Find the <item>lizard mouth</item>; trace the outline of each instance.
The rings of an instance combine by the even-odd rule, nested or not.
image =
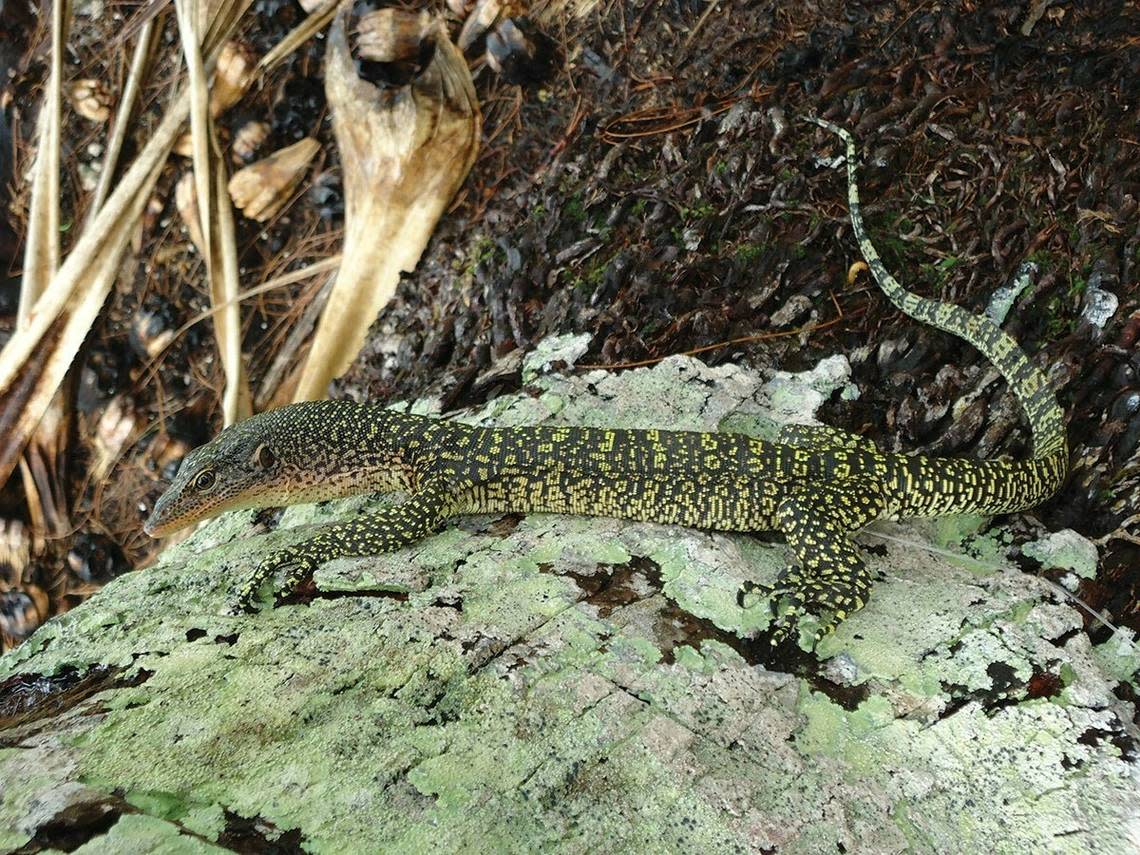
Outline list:
[[[176,509],[171,507],[172,502],[168,500],[169,493],[164,493],[155,504],[150,515],[143,525],[143,531],[152,538],[164,537],[192,524],[203,517],[204,513],[185,513],[179,514]]]
[[[163,519],[163,509],[160,503],[155,506],[152,512],[143,525],[143,530],[149,537],[156,538],[166,536],[181,527],[183,525],[179,521],[167,519]]]
[[[143,528],[144,533],[153,538],[157,538],[162,537],[170,533],[173,529],[159,521],[155,520],[153,516],[144,523]]]

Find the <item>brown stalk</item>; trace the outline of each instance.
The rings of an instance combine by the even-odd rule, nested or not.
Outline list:
[[[120,97],[115,119],[107,143],[100,175],[88,207],[87,224],[91,223],[106,199],[118,167],[118,162],[134,110],[155,45],[157,31],[152,18],[143,23],[139,31],[126,83]]]
[[[74,356],[98,314],[116,276],[123,254],[162,167],[160,160],[137,186],[135,196],[124,206],[123,217],[105,236],[104,242],[92,256],[76,288],[69,290],[68,299],[35,341],[42,346],[34,353],[35,359],[22,361],[15,369],[3,373],[11,377],[0,398],[0,481],[7,480],[26,442],[43,418]],[[0,363],[5,363],[9,352],[6,348],[0,355]],[[171,133],[167,137],[169,145],[175,136]],[[61,274],[69,265],[65,261]],[[10,362],[0,367],[9,368]]]
[[[43,287],[33,305],[29,299],[22,323],[0,353],[0,484],[7,480],[59,388],[65,374],[90,329],[118,273],[120,262],[167,156],[189,112],[189,92],[176,99],[95,216],[88,221],[65,260],[45,276],[35,273],[24,280]],[[248,7],[250,0],[225,1],[218,14],[233,22]],[[213,62],[223,38],[210,37],[205,51],[207,68]],[[55,38],[54,62],[63,61],[63,27]],[[49,247],[46,253],[38,250],[36,257],[50,258],[50,236],[44,235],[40,247]]]
[[[36,157],[34,165],[20,300],[17,318],[17,326],[25,326],[37,301],[58,269],[60,261],[60,181],[60,134],[62,103],[62,65],[68,25],[66,2],[52,3],[52,53],[43,109],[40,114]]]
[[[17,321],[17,329],[27,327],[36,303],[55,275],[60,263],[60,144],[63,94],[62,71],[63,46],[66,42],[70,16],[66,2],[55,2],[52,7],[52,54],[39,130],[38,146],[32,182],[28,229]],[[52,397],[19,462],[36,552],[43,550],[43,535],[56,536],[70,527],[64,491],[66,451],[70,410],[63,392]]]
[[[225,187],[228,179],[225,160],[221,157],[211,110],[211,93],[207,83],[208,73],[199,38],[199,0],[175,0],[183,52],[187,64],[191,103],[190,113],[192,158],[197,207],[200,213],[199,248],[205,260],[212,304],[226,304],[239,291],[239,283],[232,209]],[[242,359],[240,315],[235,304],[214,318],[214,330],[225,378],[222,405],[224,424],[231,424],[251,414],[249,388]],[[252,77],[243,73],[233,88],[244,89]],[[220,47],[220,56],[232,54],[227,40]],[[220,40],[222,31],[211,30]],[[216,78],[215,89],[222,84]],[[220,69],[217,78],[224,77]]]

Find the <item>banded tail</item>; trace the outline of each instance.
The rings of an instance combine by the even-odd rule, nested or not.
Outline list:
[[[809,121],[838,135],[845,142],[848,189],[849,217],[862,254],[878,286],[895,306],[910,317],[957,336],[977,348],[1002,375],[1026,412],[1033,439],[1033,455],[1030,461],[1010,465],[1031,467],[1036,473],[1034,495],[1025,497],[1027,506],[1043,501],[1058,490],[1066,475],[1068,460],[1067,438],[1064,417],[1046,377],[1029,359],[1014,339],[987,317],[973,314],[958,306],[924,298],[907,290],[887,270],[866,232],[861,211],[857,180],[857,151],[854,138],[848,131],[828,121],[808,116]]]

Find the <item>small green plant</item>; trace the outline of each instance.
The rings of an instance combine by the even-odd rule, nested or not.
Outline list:
[[[492,239],[484,235],[479,237],[473,244],[469,252],[467,262],[462,268],[463,273],[467,275],[473,275],[476,268],[481,264],[491,261],[500,251]]]
[[[493,240],[486,236],[482,236],[476,243],[473,254],[477,265],[491,260],[494,256],[496,252],[496,246]]]
[[[590,266],[587,270],[584,277],[586,283],[593,287],[595,287],[601,283],[608,267],[608,261],[599,261]]]
[[[681,218],[687,222],[708,217],[715,213],[715,207],[711,204],[707,202],[702,202],[693,207],[681,207]]]
[[[744,244],[737,247],[735,253],[736,259],[743,264],[747,264],[759,258],[767,249],[767,244]]]
[[[1062,299],[1058,296],[1053,296],[1046,305],[1046,338],[1058,338],[1066,332],[1068,325],[1063,315],[1063,306]]]
[[[1070,279],[1067,295],[1071,302],[1076,302],[1080,300],[1087,288],[1087,279],[1081,275]]]
[[[960,259],[954,256],[948,256],[938,261],[920,265],[920,269],[925,279],[933,284],[940,286],[944,284],[949,278],[949,274],[960,264]]]
[[[574,222],[581,223],[585,221],[587,217],[586,212],[579,194],[576,193],[567,200],[564,211],[567,217]]]

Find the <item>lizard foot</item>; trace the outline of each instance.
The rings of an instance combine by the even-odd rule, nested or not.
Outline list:
[[[230,610],[231,614],[254,611],[267,582],[271,581],[281,569],[285,571],[283,580],[275,589],[276,599],[280,600],[293,592],[304,582],[312,576],[321,562],[316,559],[295,548],[286,547],[272,551],[263,558],[248,579],[234,592],[233,605]]]
[[[786,578],[787,574],[783,574],[776,587],[772,588],[752,581],[745,581],[737,593],[737,602],[743,607],[753,595],[767,600],[772,613],[770,644],[778,647],[791,637],[800,619],[808,615],[819,620],[818,616],[810,614],[798,592],[798,587]]]
[[[830,634],[852,613],[863,607],[870,592],[870,581],[860,576],[845,578],[840,577],[795,579],[789,573],[771,594],[774,614],[773,631],[769,641],[773,645],[779,645],[789,638],[798,624],[808,617],[816,626],[812,642],[813,647],[826,636]]]

